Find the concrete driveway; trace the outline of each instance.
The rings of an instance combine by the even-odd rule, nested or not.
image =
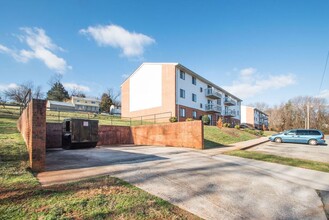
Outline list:
[[[40,173],[37,177],[43,185],[60,183],[98,175],[111,175],[127,181],[148,192],[166,200],[205,219],[239,219],[243,218],[254,219],[326,219],[323,204],[315,189],[325,190],[329,191],[329,174],[320,172],[307,170],[223,155],[210,155],[205,151],[179,148],[139,146],[120,146],[116,147],[101,147],[92,149],[63,151],[65,150],[52,151],[47,153],[47,172]]]
[[[249,151],[255,151],[270,154],[286,157],[304,159],[322,162],[329,163],[329,146],[327,145],[320,145],[314,146],[306,144],[283,143],[267,142],[265,143],[249,149]],[[326,143],[329,143],[329,138],[327,135],[326,138]]]

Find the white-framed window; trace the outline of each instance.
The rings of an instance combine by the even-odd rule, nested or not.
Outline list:
[[[181,70],[180,71],[180,78],[184,80],[185,80],[185,72]]]
[[[197,102],[197,98],[196,94],[192,93],[192,100],[193,102]]]
[[[186,117],[186,110],[184,108],[180,108],[180,117]]]
[[[203,92],[203,88],[201,86],[200,88],[200,92],[202,93]]]
[[[194,110],[192,113],[193,120],[194,119],[198,118],[197,117],[197,112]]]
[[[217,104],[220,105],[221,105],[221,99],[219,99],[221,98],[217,99]]]
[[[185,90],[184,89],[180,89],[180,96],[181,98],[185,98]]]
[[[196,85],[196,77],[192,76],[192,84],[195,85]]]
[[[200,107],[202,110],[203,106],[202,103],[200,103]]]

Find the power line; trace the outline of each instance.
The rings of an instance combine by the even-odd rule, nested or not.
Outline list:
[[[329,50],[326,58],[326,61],[324,69],[322,76],[322,77],[319,89],[319,94],[320,94],[322,86],[324,79],[324,78],[326,71],[327,66],[329,57]]]

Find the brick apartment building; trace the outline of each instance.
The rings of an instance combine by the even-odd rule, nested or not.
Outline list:
[[[256,108],[248,106],[241,106],[241,123],[244,123],[257,129],[263,129],[263,124],[267,130],[269,125],[268,120],[268,115],[265,113]]]
[[[224,122],[232,123],[232,125],[240,123],[241,103],[242,100],[228,92],[189,69],[178,63],[144,63],[125,80],[121,86],[122,110],[122,117],[138,117],[146,115],[158,114],[171,111],[171,115],[177,117],[179,121],[184,121],[188,118],[200,119],[204,115],[208,115],[213,125],[216,124],[217,120],[222,117]]]

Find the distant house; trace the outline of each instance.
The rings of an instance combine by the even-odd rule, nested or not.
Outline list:
[[[267,130],[269,125],[268,120],[268,115],[260,110],[256,108],[248,106],[243,106],[242,104],[241,109],[241,123],[244,123],[257,129],[262,129],[264,125]]]
[[[98,113],[99,112],[100,100],[92,98],[85,98],[72,96],[71,99],[66,102],[52,101],[54,100],[48,100],[47,105],[47,109],[49,110],[62,111],[77,111],[94,112]]]
[[[48,100],[47,103],[47,108],[48,110],[61,111],[73,111],[75,110],[75,106],[71,103],[55,101],[51,100]]]
[[[76,110],[91,112],[99,112],[100,100],[92,98],[85,98],[72,96],[70,102],[74,105]]]

